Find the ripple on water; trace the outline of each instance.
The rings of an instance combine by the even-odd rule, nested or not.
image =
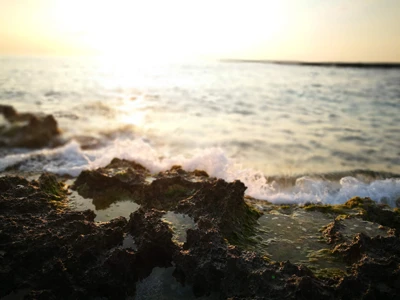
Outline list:
[[[277,211],[273,211],[260,217],[258,221],[259,225],[256,229],[258,242],[252,250],[269,257],[275,261],[289,261],[296,264],[305,264],[311,267],[320,268],[332,268],[344,270],[346,265],[333,259],[329,259],[329,255],[325,255],[321,256],[321,253],[326,253],[329,247],[323,240],[319,229],[333,221],[332,216],[318,212],[307,212],[300,209],[296,209],[290,214],[283,214]]]

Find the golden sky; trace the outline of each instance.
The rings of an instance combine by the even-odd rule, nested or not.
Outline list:
[[[71,55],[92,54],[129,56],[139,60],[159,58],[163,60],[202,58],[220,59],[224,58],[290,60],[313,61],[383,61],[400,62],[400,0],[209,0],[195,1],[181,0],[12,0],[0,0],[0,54],[48,55]]]

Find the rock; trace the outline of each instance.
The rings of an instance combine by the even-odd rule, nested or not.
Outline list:
[[[99,268],[108,274],[107,281],[114,289],[112,295],[120,298],[125,297],[127,291],[132,291],[132,286],[136,279],[134,273],[131,278],[127,269],[121,267],[128,265],[129,260],[125,257],[120,259],[121,263],[111,262],[116,260],[114,256],[110,256],[112,249],[121,245],[127,222],[124,218],[117,218],[107,223],[95,224],[94,220],[95,214],[91,211],[78,212],[69,210],[62,204],[66,202],[64,185],[58,182],[52,174],[43,174],[38,181],[29,181],[16,177],[0,177],[0,184],[1,195],[0,200],[0,280],[0,297],[4,297],[13,291],[29,288],[27,298],[86,298],[98,295],[97,288],[98,284],[93,277],[88,277],[89,271]],[[117,275],[117,271],[125,270],[127,273]],[[110,284],[113,277],[115,285]],[[111,257],[104,260],[100,257]],[[122,269],[114,266],[119,265]]]
[[[395,229],[397,236],[400,232],[400,211],[395,209],[395,210],[388,209],[384,206],[379,205],[374,201],[367,197],[367,198],[354,197],[346,202],[344,205],[350,208],[355,208],[359,209],[362,218],[369,221],[373,222]]]
[[[252,231],[255,224],[260,215],[258,211],[246,204],[244,200],[244,192],[246,188],[242,182],[236,181],[228,183],[221,179],[217,179],[206,184],[192,196],[180,202],[177,208],[179,212],[187,214],[197,219],[202,216],[207,216],[207,218],[212,219],[214,224],[219,227],[223,235],[233,243],[239,243],[243,241],[248,237],[252,235]]]
[[[326,226],[322,232],[323,234],[327,239],[328,244],[333,244],[343,240],[343,237],[339,230],[343,228],[343,226],[340,220],[335,219],[334,221]]]
[[[50,197],[55,198],[53,199],[59,200],[65,198],[67,191],[66,186],[62,183],[57,181],[57,178],[53,175],[49,173],[43,173],[39,178],[38,183],[39,181],[39,188],[50,195]]]
[[[323,245],[323,251],[343,267],[332,277],[329,272],[318,272],[313,265],[294,264],[289,261],[274,262],[258,253],[249,250],[250,237],[256,239],[254,229],[260,214],[244,200],[245,185],[240,181],[228,182],[207,176],[199,171],[187,172],[176,166],[167,171],[151,176],[148,170],[133,162],[115,159],[107,166],[98,170],[82,172],[73,186],[80,192],[102,200],[96,205],[108,205],[117,199],[114,193],[127,193],[142,207],[130,215],[129,220],[119,217],[108,222],[96,223],[94,211],[72,211],[66,205],[66,188],[54,175],[44,173],[38,180],[29,181],[18,177],[0,177],[0,298],[26,289],[25,298],[53,298],[90,299],[95,298],[122,299],[135,296],[136,282],[148,276],[154,267],[174,267],[173,276],[181,283],[190,287],[196,297],[216,295],[223,299],[397,299],[400,280],[400,242],[396,229],[398,225],[398,211],[378,205],[366,198],[354,198],[337,208],[310,205],[292,209],[320,215],[324,212],[324,224],[334,220],[325,227],[320,237],[317,229],[313,234]],[[195,221],[195,227],[187,230],[186,242],[182,244],[173,242],[173,227],[162,219],[167,210],[190,215]],[[123,248],[124,238],[129,237],[136,247]],[[273,206],[267,214],[278,214],[279,207]],[[374,221],[387,226],[380,229]]]
[[[379,236],[372,238],[362,234],[357,234],[353,241],[337,245],[333,252],[343,257],[348,261],[353,262],[351,269],[351,274],[341,279],[337,287],[336,292],[337,297],[370,299],[374,298],[379,299],[398,299],[398,285],[400,281],[400,241],[398,237],[394,236],[385,237]]]
[[[7,120],[11,122],[16,118],[17,114],[16,110],[11,106],[9,105],[0,105],[0,114],[4,114],[3,115]]]
[[[78,193],[84,197],[88,197],[93,198],[93,202],[97,208],[104,208],[108,206],[112,203],[119,200],[119,195],[123,195],[133,199],[136,202],[146,208],[154,208],[160,210],[174,210],[180,201],[190,196],[196,191],[203,187],[204,183],[190,180],[197,175],[183,171],[180,167],[175,166],[170,170],[159,174],[156,178],[152,177],[152,181],[146,181],[146,177],[150,177],[150,172],[145,168],[138,164],[124,160],[114,159],[110,164],[105,167],[94,170],[82,172],[71,187],[79,192]]]
[[[60,142],[57,138],[60,133],[57,122],[52,115],[44,115],[28,113],[21,114],[16,112],[12,106],[4,105],[0,105],[0,111],[10,124],[6,127],[0,128],[0,143],[8,147],[15,147],[38,148],[49,146],[54,146],[60,144]]]
[[[129,233],[133,236],[138,249],[137,254],[138,258],[143,269],[142,273],[149,275],[153,267],[169,266],[171,264],[173,255],[178,249],[177,245],[172,241],[173,233],[168,224],[162,221],[161,217],[166,212],[153,209],[148,211],[141,208],[130,215],[128,226]]]
[[[89,197],[93,197],[97,194],[103,193],[108,189],[123,189],[131,193],[137,186],[139,191],[149,171],[142,166],[125,160],[113,159],[110,164],[105,167],[90,171],[86,170],[81,173],[75,181],[72,188],[78,191],[82,196]]]
[[[135,198],[135,201],[140,203],[140,199],[143,197],[145,180],[149,173],[149,171],[142,166],[133,162],[118,159],[114,159],[106,167],[93,170],[86,170],[82,172],[75,181],[71,188],[78,191],[77,192],[82,196],[86,198],[93,198],[93,203],[97,209],[104,209],[108,207],[113,203],[125,198]]]
[[[87,274],[83,280],[84,284],[87,288],[82,298],[91,298],[96,297],[110,299],[126,299],[128,295],[133,296],[135,292],[135,283],[138,279],[138,275],[136,269],[136,267],[138,260],[136,253],[125,249],[114,249],[105,259],[104,264],[99,264],[93,268],[88,270]]]
[[[145,207],[150,208],[154,208],[162,210],[169,210],[173,211],[177,209],[177,207],[181,200],[183,200],[189,197],[202,188],[205,184],[198,182],[192,182],[183,176],[187,174],[183,174],[171,177],[161,177],[161,175],[150,184],[144,186],[143,190],[143,194],[139,201],[139,203]]]
[[[182,250],[174,255],[174,261],[177,266],[175,275],[177,276],[178,281],[193,285],[193,293],[198,297],[208,295],[212,292],[218,292],[227,266],[228,245],[218,230],[212,224],[208,219],[201,219],[198,223],[199,229],[195,230],[191,229],[187,230],[187,241],[184,245]]]

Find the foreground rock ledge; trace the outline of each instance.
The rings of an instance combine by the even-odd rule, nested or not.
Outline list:
[[[386,236],[369,237],[359,233],[349,240],[341,232],[341,221],[347,214],[332,212],[333,223],[321,232],[337,257],[347,262],[349,266],[349,273],[336,276],[317,277],[308,267],[287,262],[273,262],[258,253],[244,250],[260,214],[244,201],[245,186],[239,181],[231,183],[210,177],[203,171],[186,172],[177,166],[166,172],[152,176],[152,181],[146,180],[150,174],[145,168],[132,162],[114,160],[108,167],[81,174],[73,187],[97,201],[102,193],[111,191],[129,193],[142,207],[130,215],[129,221],[121,217],[105,223],[94,223],[95,213],[89,210],[81,212],[73,211],[67,208],[67,188],[52,175],[44,174],[36,181],[30,181],[17,177],[0,177],[0,298],[13,292],[22,291],[26,299],[88,299],[98,297],[110,299],[125,299],[129,296],[135,296],[135,283],[149,275],[154,267],[175,267],[174,277],[182,283],[190,285],[195,296],[206,296],[213,292],[225,299],[397,299],[400,280],[400,242],[395,230],[389,224]],[[166,210],[189,214],[195,219],[197,227],[187,231],[187,239],[184,244],[174,243],[172,230],[161,218]],[[378,220],[379,211],[390,211],[364,199],[357,198],[341,209],[358,209],[359,214],[348,214],[350,218],[368,218],[368,214]],[[135,239],[136,248],[124,248],[121,243],[127,233]],[[397,220],[398,212],[391,211],[392,220]]]

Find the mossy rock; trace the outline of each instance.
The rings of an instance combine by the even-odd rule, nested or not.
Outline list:
[[[188,196],[191,194],[189,189],[179,184],[171,184],[173,185],[169,186],[168,187],[164,193],[165,196],[169,198],[179,198]]]
[[[376,204],[377,203],[369,198],[354,197],[350,199],[347,202],[340,206],[350,209],[357,208],[362,208],[364,209],[369,206],[375,206]]]
[[[289,209],[292,207],[289,205],[281,205],[279,208],[283,210]]]
[[[49,173],[45,173],[40,176],[39,180],[39,184],[40,188],[52,198],[52,200],[57,200],[59,201],[65,199],[65,198],[67,194],[67,189],[65,184],[61,182],[58,182],[56,177],[53,175]]]
[[[332,279],[339,280],[339,279],[344,277],[344,276],[348,275],[347,272],[341,269],[337,268],[315,268],[317,269],[309,268],[314,271],[313,272],[316,277],[320,279]]]
[[[202,170],[199,170],[197,169],[193,171],[193,175],[200,177],[207,177],[207,178],[209,177],[208,173]]]
[[[257,232],[256,227],[258,218],[263,214],[252,206],[247,204],[245,204],[247,208],[245,213],[240,217],[236,218],[233,222],[232,231],[228,232],[226,229],[224,233],[230,244],[238,246],[243,248],[247,248],[249,246],[255,245],[260,242],[257,239]]]
[[[302,208],[307,211],[317,211],[323,213],[328,213],[338,215],[338,214],[342,215],[346,214],[345,208],[343,206],[339,205],[331,205],[313,204],[308,204],[302,207]]]
[[[344,204],[342,206],[344,207],[358,210],[360,214],[359,215],[362,219],[380,224],[381,225],[396,229],[396,235],[399,235],[400,231],[400,214],[398,209],[391,209],[385,205],[380,205],[375,202],[369,198],[353,197]]]

